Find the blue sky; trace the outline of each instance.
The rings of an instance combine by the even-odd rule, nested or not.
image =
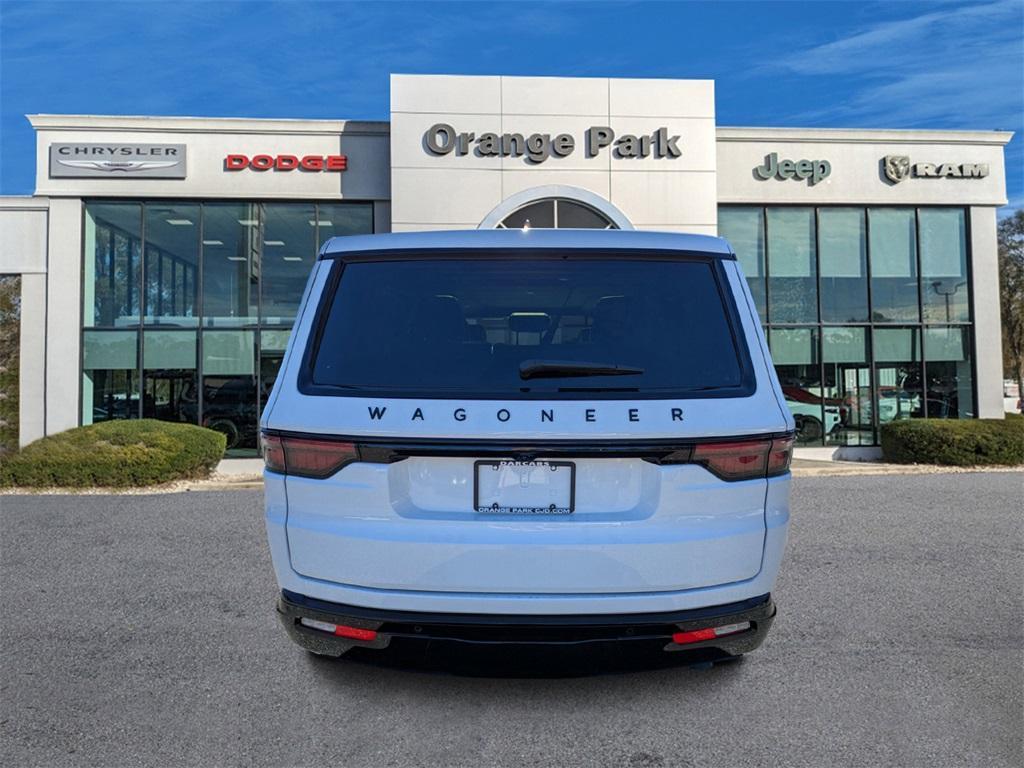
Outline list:
[[[66,113],[387,119],[390,72],[582,76],[715,78],[719,125],[998,129],[1018,132],[1006,153],[1010,206],[1024,205],[1024,2],[777,2],[659,3],[597,2],[531,3],[243,2],[61,2],[0,0],[0,194],[31,194],[34,182],[34,140],[25,113]]]

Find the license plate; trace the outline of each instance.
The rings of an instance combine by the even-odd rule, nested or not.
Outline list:
[[[503,514],[571,514],[574,509],[575,464],[571,462],[501,460],[503,461],[476,461],[475,469],[474,507],[478,513]]]

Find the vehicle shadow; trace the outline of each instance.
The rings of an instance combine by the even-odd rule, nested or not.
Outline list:
[[[698,674],[711,669],[710,660],[722,660],[715,652],[668,653],[662,650],[664,642],[599,643],[568,646],[470,644],[444,641],[404,641],[396,638],[389,648],[382,650],[354,649],[340,659],[308,655],[318,672],[347,680],[362,677],[367,671],[376,674],[384,670],[476,678],[482,677],[504,679],[526,678],[545,679],[572,678],[629,674],[668,669],[688,670]],[[742,658],[714,665],[714,670],[725,673],[740,669]]]

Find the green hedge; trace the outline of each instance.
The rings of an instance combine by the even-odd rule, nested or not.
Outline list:
[[[896,463],[915,463],[957,466],[1000,465],[1024,465],[1024,416],[1008,414],[1005,420],[991,419],[914,419],[891,422],[883,425],[881,431],[881,443],[884,461]]]
[[[222,458],[225,448],[225,436],[215,431],[192,425],[144,419],[110,421],[78,428],[36,441],[17,452],[0,458],[0,486],[41,487],[120,487],[152,485],[182,479],[206,477]]]

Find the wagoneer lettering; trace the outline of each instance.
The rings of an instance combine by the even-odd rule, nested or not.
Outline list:
[[[268,539],[281,591],[277,610],[291,639],[313,653],[338,656],[353,647],[384,648],[396,637],[465,642],[655,642],[666,651],[689,651],[711,660],[732,658],[759,646],[775,617],[772,590],[785,545],[793,427],[741,269],[727,243],[718,238],[609,230],[498,230],[343,237],[329,241],[314,267],[290,345],[262,418]]]

